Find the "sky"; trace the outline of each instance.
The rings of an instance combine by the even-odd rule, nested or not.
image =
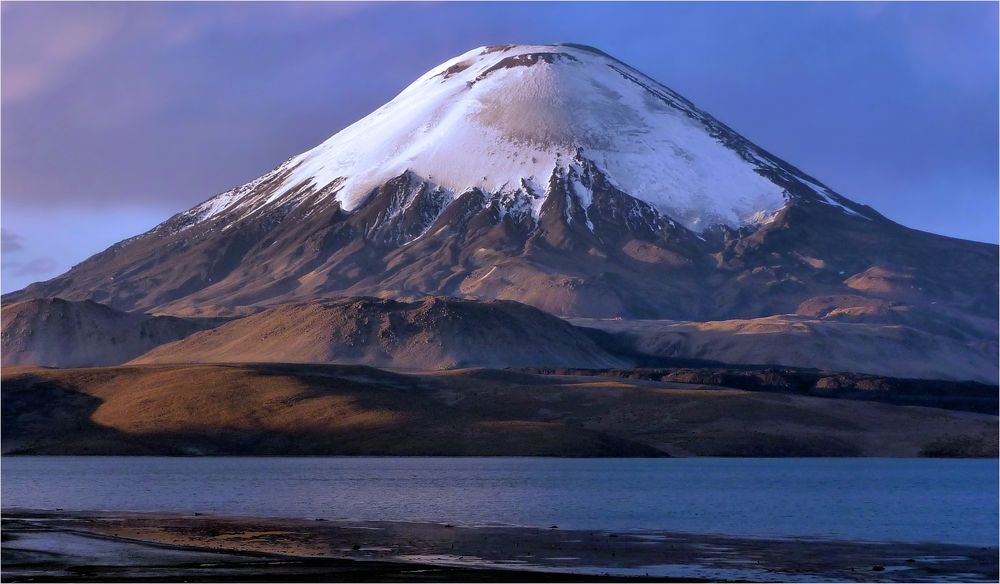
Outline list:
[[[253,179],[381,106],[428,69],[471,48],[488,44],[576,42],[598,47],[664,83],[761,146],[840,192],[909,227],[979,241],[998,242],[998,3],[828,3],[351,3],[189,2],[97,3],[3,2],[0,6],[0,217],[2,227],[0,285],[5,293],[54,276],[111,244],[144,231],[215,194]]]

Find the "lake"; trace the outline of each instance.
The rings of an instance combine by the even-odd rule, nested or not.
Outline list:
[[[722,459],[718,458],[640,459],[320,457],[216,457],[194,458],[144,457],[8,457],[2,459],[2,508],[129,511],[197,512],[274,517],[321,517],[331,519],[446,522],[458,524],[498,524],[589,529],[643,530],[650,529],[709,534],[772,537],[813,537],[856,540],[951,543],[996,546],[998,529],[998,471],[997,460],[889,459]]]

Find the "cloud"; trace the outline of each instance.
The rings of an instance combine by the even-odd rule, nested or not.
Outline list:
[[[23,239],[21,236],[5,228],[0,228],[0,251],[4,256],[24,250]]]
[[[24,238],[10,230],[5,228],[0,228],[0,251],[4,258],[2,269],[14,276],[41,276],[52,275],[58,270],[59,265],[56,259],[48,256],[35,257],[26,261],[11,259],[12,255],[21,256],[25,250]]]
[[[308,27],[314,31],[333,21],[345,19],[371,9],[366,3],[304,3],[294,2],[241,7],[238,13],[224,6],[77,2],[42,2],[4,5],[2,33],[3,40],[2,103],[7,104],[21,102],[56,89],[77,71],[77,66],[88,61],[102,61],[113,55],[132,54],[140,47],[156,50],[177,50],[214,34],[219,36],[240,26],[257,34],[287,36]]]
[[[0,95],[3,103],[10,103],[29,98],[42,91],[49,81],[50,77],[40,68],[33,68],[15,65],[5,68],[2,75],[2,91]]]
[[[2,30],[4,36],[2,86],[0,97],[5,104],[29,99],[48,89],[71,71],[76,63],[93,55],[112,42],[125,25],[125,13],[118,7],[94,4],[82,5],[55,3],[25,4],[5,8]]]
[[[54,258],[48,257],[39,257],[23,262],[14,262],[16,263],[7,262],[4,267],[10,267],[14,276],[37,276],[54,275],[59,268],[58,263]]]

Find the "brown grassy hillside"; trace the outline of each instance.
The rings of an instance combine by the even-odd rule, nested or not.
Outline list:
[[[264,364],[137,366],[91,369],[21,369],[5,372],[2,385],[3,445],[6,452],[65,454],[257,454],[652,456],[658,455],[777,456],[915,456],[925,453],[948,455],[996,455],[996,416],[935,409],[742,391],[669,383],[587,377],[547,376],[478,369],[409,376],[361,366]]]
[[[443,369],[459,367],[563,366],[594,367],[626,365],[626,361],[601,349],[589,335],[559,318],[523,304],[507,301],[471,301],[452,298],[430,297],[414,302],[403,302],[367,297],[356,297],[284,305],[230,322],[224,325],[157,348],[137,359],[136,363],[249,362],[320,363],[355,363],[376,366],[411,369]]]
[[[991,321],[976,321],[975,334],[964,336],[933,330],[933,323],[923,323],[923,328],[914,327],[900,317],[901,322],[855,322],[844,317],[826,318],[790,314],[751,319],[700,322],[649,320],[569,319],[573,324],[619,335],[627,347],[637,352],[658,357],[700,359],[733,364],[775,365],[872,374],[908,378],[966,380],[996,384],[998,379],[996,324]],[[992,327],[993,337],[987,332]]]
[[[2,330],[0,337],[3,365],[35,365],[59,367],[103,366],[123,363],[159,345],[183,338],[193,333],[219,324],[220,319],[204,318],[184,318],[124,312],[92,301],[69,301],[58,298],[46,298],[7,304],[2,307]]]

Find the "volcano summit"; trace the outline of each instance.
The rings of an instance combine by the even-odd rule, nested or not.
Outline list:
[[[4,296],[5,302],[51,297],[101,302],[117,309],[183,315],[243,315],[283,303],[362,295],[410,300],[429,295],[520,301],[564,317],[703,321],[783,317],[781,326],[798,331],[797,319],[885,327],[900,345],[948,343],[948,355],[974,354],[993,371],[979,378],[995,379],[998,247],[911,230],[845,197],[754,144],[667,87],[601,51],[581,45],[495,45],[471,50],[428,71],[391,101],[308,152],[293,157],[256,180],[220,194],[142,234],[112,246],[56,278]],[[673,340],[660,352],[684,353]],[[716,357],[711,349],[699,349],[695,357]]]
[[[593,173],[601,173],[615,187],[690,228],[700,230],[717,223],[737,228],[764,222],[785,204],[787,190],[762,170],[782,167],[782,163],[746,142],[675,93],[624,64],[588,48],[568,46],[504,46],[475,49],[429,71],[389,103],[312,150],[295,157],[261,180],[280,179],[268,196],[248,197],[245,189],[225,193],[190,211],[188,217],[202,222],[223,213],[247,217],[287,202],[304,202],[313,193],[323,193],[313,203],[333,198],[345,212],[357,210],[385,183],[408,172],[437,194],[445,207],[473,188],[503,202],[500,208],[539,217],[554,181],[564,181],[584,215],[592,203]],[[790,168],[785,177],[810,186],[819,198],[833,202],[826,190]]]

